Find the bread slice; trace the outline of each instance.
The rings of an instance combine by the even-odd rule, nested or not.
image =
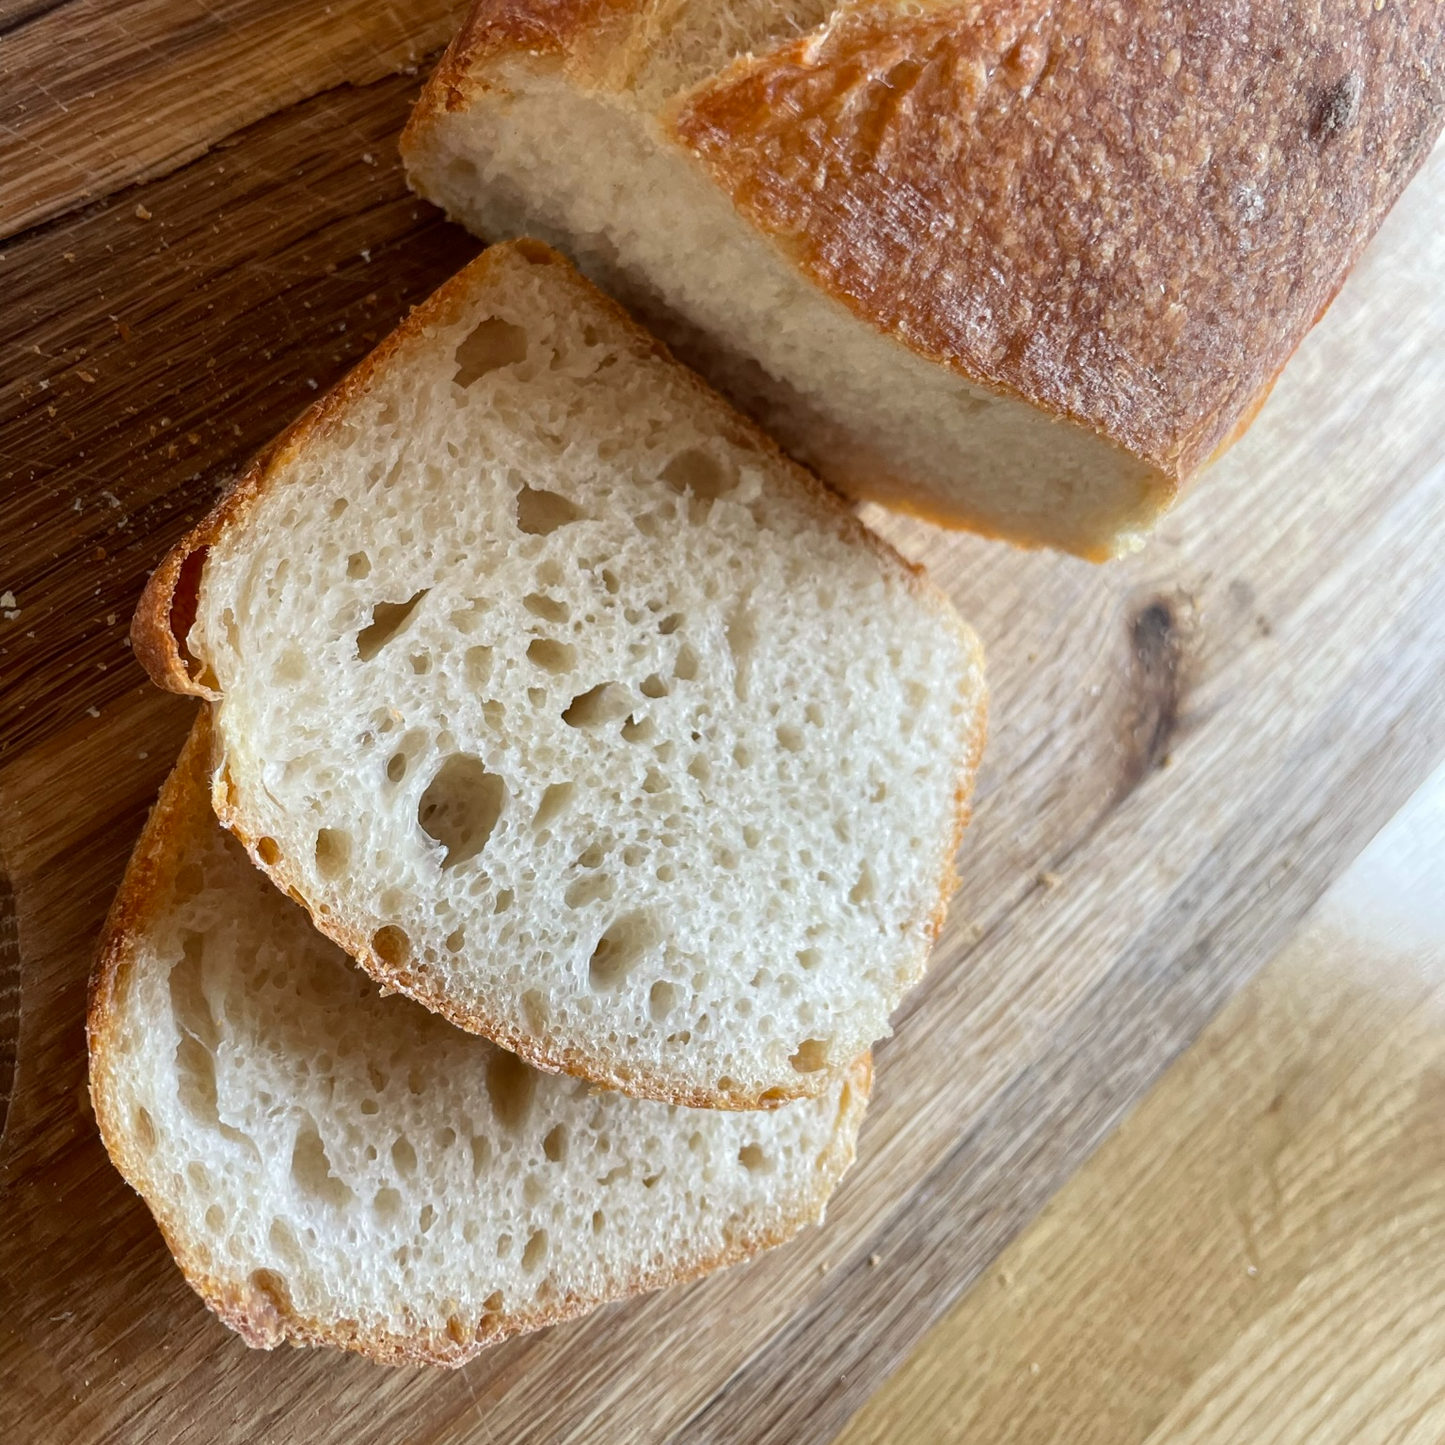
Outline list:
[[[557,244],[802,459],[851,492],[1015,541],[1102,558],[1132,547],[1195,472],[1242,430],[1441,130],[1445,35],[1437,7],[1309,0],[1239,6],[1073,0],[1068,3],[861,5],[819,0],[610,0],[477,0],[402,138],[414,188],[487,239],[527,232]]]
[[[115,1164],[149,1204],[186,1278],[215,1312],[252,1345],[335,1345],[389,1362],[460,1364],[488,1343],[580,1314],[603,1302],[699,1275],[780,1242],[823,1215],[824,1203],[851,1160],[871,1077],[863,1058],[822,1096],[767,1113],[696,1111],[595,1091],[582,1081],[541,1074],[494,1045],[461,1032],[403,998],[387,998],[250,865],[239,845],[215,824],[208,797],[206,719],[201,719],[138,844],[103,937],[90,1003],[91,1092],[102,1136]]]
[[[135,647],[162,683],[216,700],[213,805],[264,869],[376,978],[534,1061],[645,1097],[695,1105],[753,1107],[817,1093],[888,1028],[888,1014],[921,974],[954,881],[952,865],[983,733],[984,693],[977,643],[942,596],[549,250],[522,243],[488,251],[424,305],[345,383],[294,428],[160,568],[136,618]]]

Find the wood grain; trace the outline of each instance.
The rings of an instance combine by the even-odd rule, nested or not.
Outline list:
[[[186,705],[144,687],[123,636],[143,575],[238,465],[475,248],[403,192],[393,143],[416,82],[406,77],[320,94],[253,127],[171,174],[15,237],[0,260],[0,591],[14,591],[18,616],[0,619],[0,851],[14,886],[23,971],[16,1093],[0,1157],[0,1378],[0,1440],[30,1442],[182,1439],[197,1418],[215,1441],[827,1440],[1293,926],[1444,752],[1445,420],[1438,403],[1445,338],[1445,158],[1437,152],[1246,440],[1134,560],[1102,570],[869,514],[951,591],[989,649],[994,731],[961,864],[965,881],[930,974],[880,1051],[876,1106],[826,1229],[755,1265],[498,1349],[456,1375],[381,1370],[352,1359],[248,1352],[187,1294],[145,1212],[108,1165],[85,1110],[82,1011],[90,947],[142,814],[189,721]]]
[[[1015,1242],[848,1426],[842,1445],[911,1439],[1008,1445],[1220,1445],[1245,1439],[1317,1445],[1422,1445],[1445,1438],[1445,1257],[1437,1246],[1445,1221],[1445,1131],[1440,1124],[1445,1055],[1445,769],[1334,888],[1288,946],[1215,1023],[1023,1236]]]
[[[0,0],[0,239],[140,180],[166,174],[242,127],[328,89],[372,82],[403,68],[415,69],[428,53],[444,45],[467,8],[463,0],[411,0],[403,7],[344,0],[90,0]]]

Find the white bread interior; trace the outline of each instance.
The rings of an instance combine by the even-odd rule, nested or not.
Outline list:
[[[952,859],[982,736],[984,693],[978,645],[942,597],[560,261],[537,247],[490,250],[413,317],[387,355],[270,463],[251,497],[210,542],[187,648],[218,695],[215,807],[261,865],[376,977],[534,1060],[646,1098],[744,1108],[819,1092],[888,1028],[889,1013],[921,974],[953,883]]]

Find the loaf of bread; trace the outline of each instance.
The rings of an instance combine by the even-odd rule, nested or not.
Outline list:
[[[768,1112],[695,1111],[598,1092],[582,1081],[541,1074],[495,1046],[459,1031],[404,998],[387,998],[253,867],[212,815],[208,794],[209,745],[203,716],[142,835],[104,934],[90,1005],[91,1090],[98,1124],[112,1159],[149,1205],[187,1279],[212,1309],[252,1345],[336,1345],[389,1362],[461,1363],[491,1341],[580,1314],[603,1302],[702,1274],[784,1240],[815,1219],[851,1159],[871,1077],[865,1056],[820,1097]]]
[[[614,0],[478,0],[415,111],[402,146],[414,188],[481,235],[536,234],[560,246],[801,458],[845,490],[1018,542],[1103,558],[1131,547],[1194,473],[1243,429],[1438,134],[1445,114],[1445,30],[1438,5],[1339,0],[1174,4],[1163,0],[859,5],[817,0]]]
[[[888,1028],[889,1013],[921,974],[954,882],[953,861],[982,738],[984,695],[978,646],[944,597],[544,246],[525,242],[489,250],[415,312],[355,373],[289,432],[161,567],[146,593],[132,636],[158,682],[215,701],[214,809],[263,869],[379,981],[548,1068],[668,1103],[749,1108],[820,1093]]]

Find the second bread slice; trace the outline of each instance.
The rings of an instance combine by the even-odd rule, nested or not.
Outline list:
[[[215,700],[214,807],[260,865],[376,978],[532,1060],[643,1096],[694,1105],[752,1107],[816,1093],[888,1029],[888,1014],[921,974],[953,884],[952,861],[983,736],[984,692],[977,644],[942,595],[549,250],[521,242],[488,251],[414,313],[365,364],[291,430],[160,568],[136,620],[136,649],[162,683]]]
[[[190,1284],[250,1345],[337,1345],[387,1362],[461,1363],[492,1341],[584,1313],[603,1302],[693,1277],[780,1243],[822,1216],[826,1200],[850,1161],[870,1082],[870,1061],[860,1058],[828,1095],[762,1115],[683,1110],[593,1090],[583,1082],[540,1075],[512,1056],[396,998],[388,1000],[249,865],[239,846],[216,825],[206,797],[207,727],[203,716],[164,790],[135,852],[103,938],[90,1006],[91,1088],[97,1120],[110,1155],[152,1210]]]

